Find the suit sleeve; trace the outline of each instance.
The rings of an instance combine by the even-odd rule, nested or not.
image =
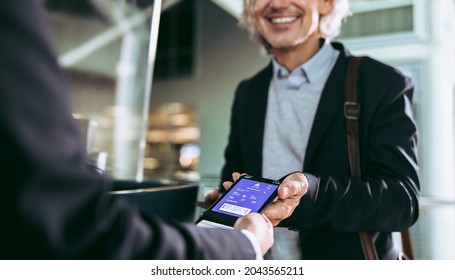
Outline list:
[[[71,116],[68,88],[63,74],[57,63],[44,20],[44,13],[39,0],[0,1],[0,32],[2,40],[0,44],[0,157],[2,188],[0,203],[2,226],[0,233],[0,259],[131,259],[138,258],[161,259],[255,259],[255,253],[248,239],[239,230],[211,230],[199,228],[188,224],[175,224],[163,221],[156,217],[143,217],[137,210],[107,194],[111,185],[110,180],[92,171],[87,164],[78,127]]]

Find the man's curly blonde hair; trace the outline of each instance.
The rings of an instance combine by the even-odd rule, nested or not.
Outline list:
[[[342,23],[344,19],[351,15],[348,0],[333,0],[333,7],[332,11],[328,14],[320,18],[319,29],[321,37],[326,38],[334,38],[339,35],[341,29]],[[243,11],[239,21],[239,25],[249,31],[252,38],[258,42],[269,54],[271,49],[270,44],[266,41],[256,29],[254,13],[254,8],[255,0],[243,0]]]

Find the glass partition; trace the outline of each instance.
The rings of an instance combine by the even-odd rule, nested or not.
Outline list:
[[[83,131],[86,136],[87,152],[97,166],[117,179],[143,181],[143,172],[149,104],[155,59],[158,30],[162,5],[162,1],[92,0],[75,1],[69,0],[47,0],[46,5],[53,38],[59,57],[60,62],[66,71],[73,95],[73,111],[75,118],[79,120]]]

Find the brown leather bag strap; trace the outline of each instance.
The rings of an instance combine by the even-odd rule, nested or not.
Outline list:
[[[359,145],[358,138],[360,110],[360,105],[357,101],[357,69],[362,57],[352,57],[349,63],[346,84],[346,98],[344,106],[344,112],[346,120],[348,146],[349,160],[351,175],[359,178],[361,177]],[[378,256],[371,234],[368,232],[360,232],[359,234],[362,247],[364,254],[366,260],[378,260]],[[401,238],[403,250],[403,253],[400,258],[412,260],[415,258],[409,229],[401,232]]]
[[[358,135],[359,129],[360,105],[357,101],[357,69],[362,57],[352,57],[349,63],[346,84],[346,97],[344,107],[344,112],[346,121],[349,161],[351,173],[352,176],[359,178],[361,177],[360,162],[359,148]],[[378,255],[372,238],[370,232],[360,232],[359,236],[365,258],[366,260],[378,260]]]
[[[414,260],[415,258],[412,242],[409,229],[406,230],[402,231],[401,232],[401,237],[403,253],[400,257],[400,258],[408,260]]]
[[[347,76],[346,87],[346,97],[344,105],[344,113],[346,121],[347,134],[348,146],[349,160],[351,175],[360,178],[361,176],[360,166],[359,159],[359,150],[358,135],[359,129],[360,105],[357,101],[357,69],[361,59],[361,57],[352,57],[349,63]]]
[[[367,232],[359,232],[359,236],[361,243],[365,259],[366,260],[379,260],[376,248],[375,248],[371,233]]]

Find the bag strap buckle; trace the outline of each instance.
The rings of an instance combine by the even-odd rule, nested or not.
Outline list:
[[[360,105],[356,102],[346,101],[344,104],[344,114],[346,119],[353,120],[357,120],[359,119],[360,111]]]

